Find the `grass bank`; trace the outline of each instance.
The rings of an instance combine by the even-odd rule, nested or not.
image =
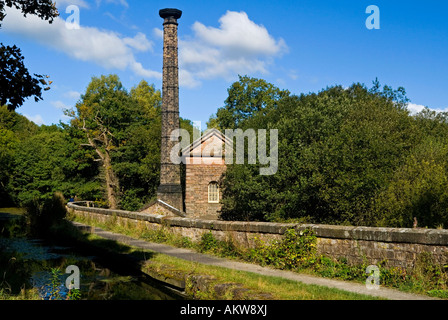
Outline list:
[[[276,268],[341,280],[359,283],[366,283],[366,265],[350,265],[344,259],[336,260],[321,255],[317,255],[315,250],[316,238],[312,233],[305,232],[300,234],[290,229],[281,241],[271,244],[267,244],[260,241],[256,249],[237,248],[231,241],[222,241],[215,239],[211,233],[205,233],[200,241],[195,243],[188,238],[175,235],[166,228],[155,231],[124,224],[117,223],[117,219],[110,219],[105,224],[90,218],[82,218],[78,216],[70,218],[83,223],[100,227],[104,229],[152,242],[168,244],[173,246],[193,249],[199,252],[209,253],[219,256],[243,261],[272,266]],[[438,265],[430,254],[422,254],[413,269],[395,268],[385,267],[385,261],[378,264],[381,274],[381,285],[387,287],[410,293],[423,294],[433,297],[448,298],[448,266]]]
[[[185,283],[185,292],[189,298],[209,300],[223,299],[234,300],[255,300],[259,299],[270,300],[378,300],[378,298],[315,285],[309,285],[278,277],[265,276],[221,267],[212,266],[177,258],[131,246],[111,240],[104,239],[94,234],[84,234],[83,241],[100,250],[134,258],[134,261],[140,261],[140,267],[142,271],[150,275],[156,274],[159,278],[174,279]]]
[[[299,282],[276,277],[265,276],[226,268],[211,266],[187,261],[161,254],[157,254],[144,266],[144,270],[149,270],[167,275],[176,276],[183,275],[187,278],[186,292],[198,299],[216,299],[218,296],[222,298],[231,300],[235,299],[240,300],[242,299],[285,300],[377,300],[378,298],[373,297],[321,286],[304,284]],[[197,284],[187,279],[196,279],[191,275],[209,276],[209,282],[206,286],[208,290],[197,290]],[[224,293],[216,292],[220,290],[226,291]]]
[[[216,295],[213,288],[236,288],[238,293],[244,292],[236,298],[241,299],[247,298],[254,299],[294,300],[356,300],[377,299],[370,296],[362,295],[331,288],[314,285],[308,285],[298,282],[277,277],[266,276],[219,267],[210,266],[180,259],[161,254],[152,253],[151,257],[143,267],[144,271],[160,274],[169,278],[186,279],[187,293],[199,299],[216,299]],[[158,231],[144,231],[114,223],[102,223],[88,219],[69,217],[75,221],[99,227],[103,229],[153,242],[163,243],[196,250],[202,252],[214,253],[237,259],[232,253],[232,248],[228,247],[217,253],[218,245],[212,238],[206,236],[201,243],[193,243],[189,238],[177,236],[163,229]],[[207,292],[199,292],[198,288],[192,291],[187,287],[196,285],[192,283],[187,283],[198,275],[210,277]],[[232,290],[227,290],[227,294],[221,294],[221,298],[235,298]]]
[[[80,248],[86,248],[90,253],[97,252],[115,261],[114,265],[120,265],[127,270],[132,272],[141,271],[150,275],[156,274],[160,276],[172,279],[178,279],[184,282],[185,291],[189,298],[210,300],[225,299],[255,300],[259,299],[268,300],[368,300],[372,297],[319,286],[307,285],[297,282],[275,277],[270,277],[218,267],[210,266],[184,260],[126,245],[115,241],[104,239],[94,234],[82,233],[70,223],[65,220],[52,226],[48,232],[54,240],[62,245],[69,243]],[[37,300],[41,299],[34,288],[25,287],[21,290],[16,292],[9,290],[9,283],[0,281],[0,300]],[[12,281],[9,274],[20,275],[17,271],[19,266],[31,265],[22,263],[17,254],[13,257],[5,252],[0,252],[0,259],[1,265],[7,266],[8,281]],[[7,228],[2,228],[2,234],[13,235],[23,235],[26,229],[23,219],[9,220]],[[174,238],[168,239],[169,233],[160,232],[156,234],[146,234],[146,239],[170,242],[176,242]],[[179,245],[192,247],[196,245],[184,239],[177,239]],[[0,211],[11,213],[24,213],[20,210],[4,209]],[[122,233],[133,234],[130,227],[126,232],[122,229],[116,230]],[[39,265],[39,270],[44,268]]]

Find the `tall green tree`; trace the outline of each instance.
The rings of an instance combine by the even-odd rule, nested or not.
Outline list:
[[[414,146],[401,165],[394,173],[390,183],[380,192],[375,200],[374,212],[378,219],[378,224],[382,226],[403,227],[412,227],[416,218],[418,226],[434,228],[439,227],[447,227],[448,221],[448,113],[438,113],[426,109],[416,115],[417,124],[421,131],[422,140]]]
[[[159,184],[160,166],[161,112],[161,92],[143,80],[129,91],[124,88],[117,75],[102,76],[98,77],[93,77],[86,90],[77,104],[76,110],[66,111],[72,117],[71,126],[83,132],[84,138],[83,146],[96,152],[96,161],[100,164],[106,195],[106,201],[109,207],[130,210],[136,210],[142,207],[155,197],[157,188]],[[191,121],[180,118],[180,126],[192,131]]]
[[[38,126],[22,116],[13,111],[8,110],[7,106],[0,106],[0,206],[10,206],[14,205],[14,195],[11,191],[10,186],[11,181],[14,179],[14,165],[16,156],[16,152],[19,147],[21,142],[27,139],[38,131]]]
[[[48,126],[39,126],[38,132],[16,143],[14,151],[14,159],[11,171],[12,175],[8,189],[16,205],[26,206],[35,201],[46,201],[52,198],[55,192],[60,192],[66,198],[76,195],[90,199],[101,196],[101,188],[95,177],[98,173],[91,154],[87,155],[79,146],[76,140],[61,126],[54,125]]]
[[[160,160],[161,113],[161,91],[155,89],[154,85],[150,85],[143,79],[139,84],[130,90],[130,97],[135,105],[141,113],[141,118],[126,128],[123,140],[113,157],[113,165],[120,181],[121,189],[121,207],[130,210],[135,210],[140,208],[148,202],[155,196],[157,187],[159,182]]]
[[[211,116],[207,124],[208,128],[216,128],[221,130],[230,129],[241,128],[245,121],[253,117],[258,113],[265,114],[277,106],[278,101],[291,93],[287,90],[282,90],[269,83],[262,79],[253,78],[246,76],[239,76],[239,80],[233,83],[228,90],[228,96],[225,101],[225,105],[217,110],[217,114]]]
[[[130,210],[135,210],[142,207],[156,197],[156,193],[160,182],[160,153],[161,131],[161,106],[162,100],[160,90],[156,90],[154,85],[149,85],[144,79],[139,84],[130,90],[130,96],[144,113],[144,118],[129,126],[125,134],[126,138],[114,154],[113,160],[113,164],[119,178],[121,186],[121,207]],[[179,121],[179,126],[189,132],[192,139],[193,127],[191,121],[181,117]]]
[[[14,148],[18,141],[15,136],[14,132],[4,128],[0,128],[0,202],[1,206],[6,206],[12,203],[8,192],[7,187],[11,178],[13,159],[14,161]]]
[[[97,160],[101,163],[104,174],[105,188],[107,195],[107,202],[110,208],[114,209],[119,207],[120,187],[120,183],[112,164],[112,154],[127,138],[124,133],[133,122],[143,117],[143,113],[129,96],[119,79],[117,75],[108,75],[110,76],[93,77],[81,99],[76,105],[76,112],[72,111],[67,114],[73,117],[72,125],[83,131],[85,135],[86,142],[86,146],[93,148],[97,155]]]
[[[271,176],[259,176],[259,164],[230,165],[222,182],[224,187],[222,217],[228,219],[284,221],[289,219],[318,223],[337,223],[361,225],[377,225],[380,218],[374,214],[375,200],[377,196],[390,182],[396,171],[402,166],[413,147],[421,142],[422,132],[415,120],[406,109],[407,99],[404,89],[393,90],[387,86],[381,88],[377,82],[370,89],[358,83],[346,89],[340,86],[331,87],[316,93],[282,97],[267,113],[257,112],[245,120],[242,128],[267,129],[279,129],[279,156],[277,173]]]

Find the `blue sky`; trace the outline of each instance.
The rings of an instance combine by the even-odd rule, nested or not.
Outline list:
[[[204,124],[215,111],[224,104],[229,86],[238,79],[238,74],[264,79],[295,94],[317,92],[331,85],[349,86],[356,81],[370,86],[375,78],[395,88],[403,85],[411,102],[410,109],[418,110],[425,106],[437,110],[448,110],[448,21],[446,17],[448,1],[381,1],[377,0],[255,1],[200,1],[58,0],[59,18],[51,25],[32,16],[25,18],[13,10],[8,10],[0,34],[0,41],[6,45],[16,44],[23,50],[26,65],[31,73],[48,74],[53,82],[51,90],[43,93],[44,100],[36,103],[31,99],[16,111],[41,124],[67,122],[62,109],[73,108],[93,76],[115,73],[129,91],[143,79],[161,89],[162,54],[163,42],[161,36],[163,20],[157,15],[160,8],[178,8],[184,12],[179,22],[180,116]],[[376,5],[380,11],[380,29],[368,30],[365,20],[371,15],[365,12],[368,5]],[[75,11],[65,12],[71,4],[79,9],[79,30],[67,27],[66,21]]]

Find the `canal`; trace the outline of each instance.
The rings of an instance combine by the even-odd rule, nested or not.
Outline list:
[[[66,241],[59,243],[53,239],[51,240],[30,237],[22,233],[18,236],[20,228],[20,216],[17,220],[10,216],[0,215],[0,298],[21,296],[25,299],[62,300],[73,300],[77,299],[86,300],[181,300],[185,298],[182,293],[157,281],[140,271],[137,261],[130,259],[124,259],[124,255],[111,256],[110,254],[104,254],[100,250],[83,245],[82,247],[72,246]],[[78,277],[79,283],[79,290],[69,290],[65,282],[69,277],[73,278]],[[24,295],[24,292],[33,292],[31,297]]]

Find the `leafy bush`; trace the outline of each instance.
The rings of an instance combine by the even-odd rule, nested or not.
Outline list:
[[[316,261],[316,237],[312,231],[308,229],[302,231],[298,231],[294,229],[287,229],[281,240],[278,240],[271,243],[266,243],[260,239],[256,239],[256,248],[249,250],[249,259],[263,265],[271,265],[277,268],[284,269],[298,269],[313,265]]]
[[[213,235],[211,232],[206,232],[201,236],[201,240],[199,244],[199,248],[204,252],[215,250],[216,250],[218,245],[218,241]]]
[[[61,193],[54,193],[52,197],[47,199],[39,200],[33,200],[29,202],[26,206],[26,210],[25,216],[28,224],[29,232],[32,235],[41,234],[46,231],[52,226],[64,219],[67,213],[66,206],[66,201]]]
[[[414,221],[414,217],[417,218],[418,225],[434,228],[448,223],[448,148],[445,141],[441,141],[433,138],[428,138],[414,149],[401,167],[397,169],[387,188],[379,195],[376,201],[376,211],[380,225],[395,227],[411,227]]]
[[[229,117],[223,117],[230,110],[235,115],[244,114],[244,121],[238,121],[228,126],[243,129],[277,129],[279,134],[278,149],[278,171],[273,176],[261,176],[259,170],[260,164],[239,164],[229,165],[222,181],[223,192],[221,218],[228,220],[283,221],[293,220],[312,223],[376,226],[395,226],[412,227],[413,217],[417,217],[420,227],[434,227],[448,224],[448,170],[446,141],[448,141],[448,113],[435,114],[425,110],[414,116],[406,108],[408,101],[403,88],[393,89],[387,86],[380,88],[379,82],[375,82],[371,89],[361,84],[354,84],[348,88],[337,86],[327,88],[318,93],[273,97],[272,105],[245,114],[246,105],[235,102],[218,113],[212,123],[228,123]],[[244,96],[240,91],[247,87],[234,85],[229,90],[229,96],[236,94]],[[257,86],[260,91],[267,90],[264,86]],[[253,79],[250,83],[255,86],[258,82]]]

